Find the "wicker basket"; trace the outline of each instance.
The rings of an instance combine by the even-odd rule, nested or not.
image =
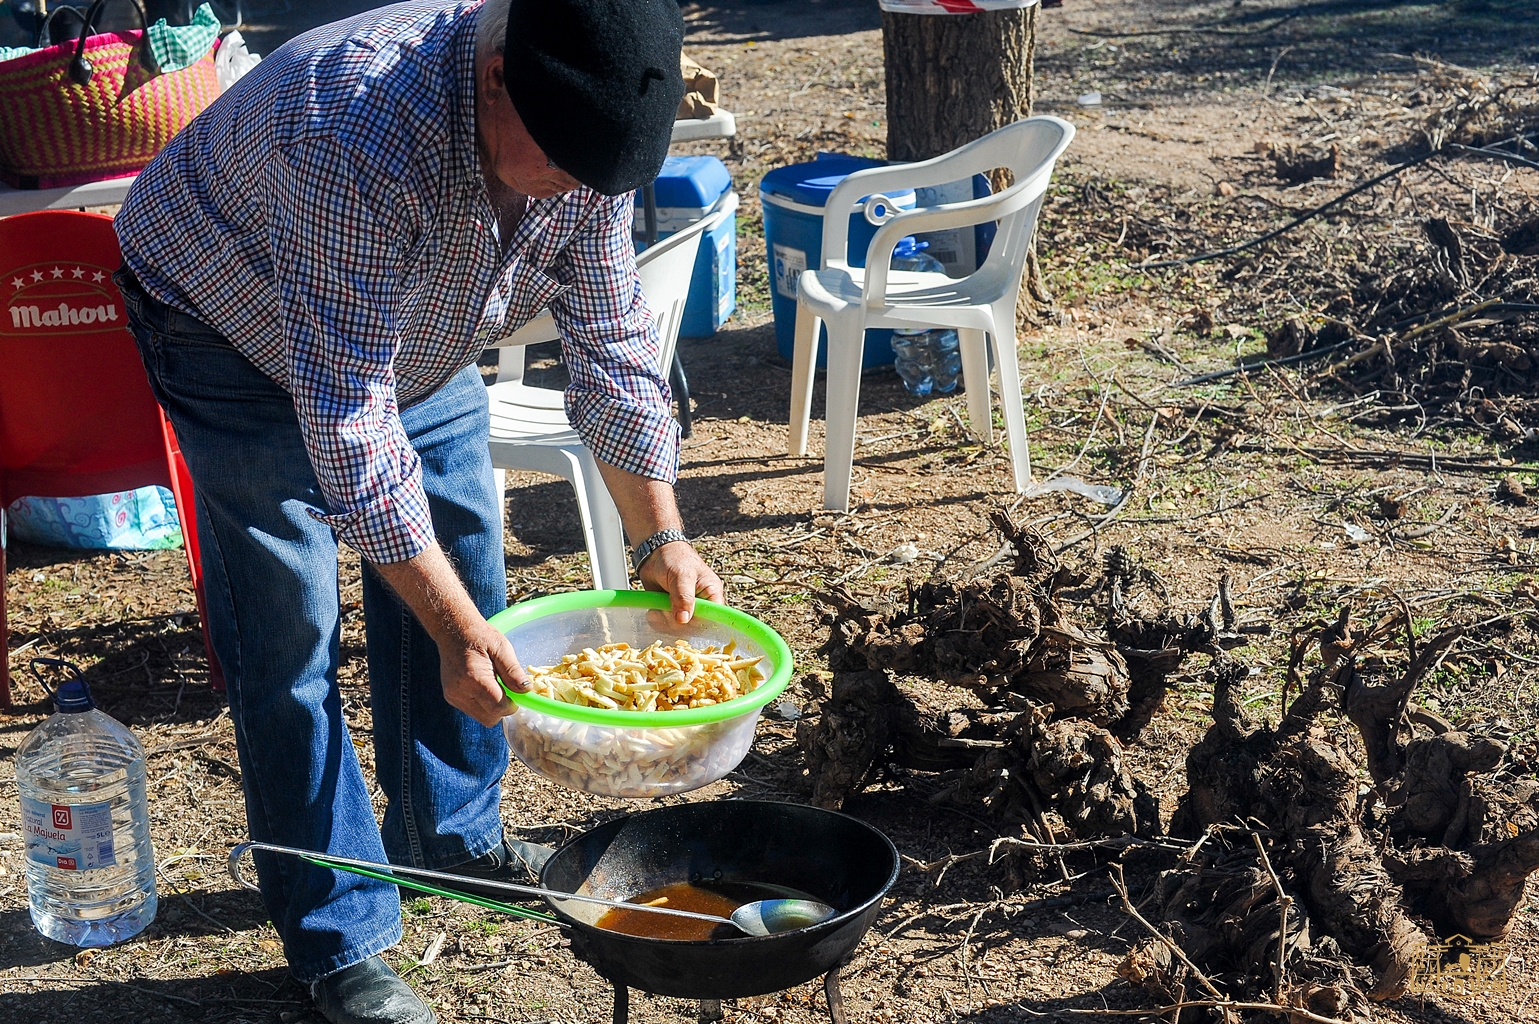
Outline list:
[[[137,173],[185,126],[221,93],[215,69],[215,47],[189,67],[170,73],[149,72],[137,53],[145,35],[140,29],[87,35],[82,46],[76,39],[0,63],[0,179],[17,188],[45,188],[66,186]],[[89,81],[79,85],[81,58],[89,62]]]

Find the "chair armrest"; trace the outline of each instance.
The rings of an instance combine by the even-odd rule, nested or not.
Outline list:
[[[1019,176],[1030,166],[1029,176],[999,195],[1008,195],[1021,186],[1041,179],[1040,188],[1044,190],[1053,165],[1074,136],[1074,126],[1056,117],[1040,116],[1020,120],[951,152],[928,160],[868,169],[852,173],[834,188],[825,206],[822,266],[836,264],[847,269],[848,216],[829,216],[830,211],[857,211],[857,199],[894,188],[921,188],[953,182],[1000,167],[1014,168]],[[1039,137],[1036,142],[1023,142],[1021,132],[1028,131]],[[1021,151],[1021,144],[1038,147],[1035,154]],[[1040,192],[1027,197],[1022,206],[1036,199]],[[933,224],[934,228],[957,225]],[[996,217],[1012,211],[1001,210]],[[947,206],[966,206],[962,203]]]
[[[553,319],[548,309],[542,311],[532,319],[511,334],[491,342],[487,348],[523,347],[561,339]]]
[[[892,255],[897,243],[905,236],[922,232],[971,226],[1001,219],[1039,199],[1045,193],[1054,167],[1049,164],[1027,179],[995,194],[971,200],[899,212],[880,226],[867,249],[863,302],[868,307],[880,305],[885,293]]]
[[[827,212],[843,208],[852,213],[860,212],[860,202],[864,197],[889,190],[914,189],[957,181],[992,168],[992,164],[973,166],[981,163],[973,155],[964,151],[958,151],[925,161],[866,169],[851,173],[835,187],[825,204],[823,250],[823,263],[825,267],[831,262],[844,265],[848,239],[848,217],[830,217]]]

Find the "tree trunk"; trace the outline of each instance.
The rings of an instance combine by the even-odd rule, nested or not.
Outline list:
[[[943,154],[1031,114],[1033,57],[1037,7],[1018,10],[955,15],[882,14],[885,57],[889,160],[919,161]]]
[[[946,153],[1032,113],[1034,51],[1038,6],[1023,9],[958,15],[922,15],[882,12],[888,122],[887,156],[892,161],[919,161]],[[1041,283],[1034,244],[1029,254],[1018,317],[1029,325],[1042,323],[1053,301]],[[996,190],[1011,183],[1005,175],[996,172],[991,183]],[[954,201],[968,196],[945,196],[939,201]]]

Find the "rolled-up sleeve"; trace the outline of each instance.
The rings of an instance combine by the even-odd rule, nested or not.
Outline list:
[[[412,558],[431,544],[435,536],[423,485],[421,463],[400,421],[393,362],[400,342],[395,316],[395,288],[402,255],[402,226],[389,220],[389,211],[403,208],[388,195],[364,195],[348,150],[331,138],[315,138],[281,149],[269,163],[265,194],[274,275],[280,296],[280,320],[297,418],[327,509],[311,513],[335,529],[340,539],[373,563],[392,563]]]
[[[595,198],[597,208],[549,271],[558,281],[571,286],[551,302],[551,312],[560,333],[571,382],[564,398],[568,417],[584,443],[601,461],[642,476],[672,483],[678,475],[679,429],[671,414],[669,387],[659,368],[659,337],[656,322],[645,302],[637,275],[632,230],[632,195]]]

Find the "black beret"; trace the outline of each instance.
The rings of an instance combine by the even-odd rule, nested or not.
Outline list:
[[[590,188],[607,195],[619,195],[654,180],[666,157],[677,109],[685,91],[679,61],[683,37],[683,21],[677,0],[511,0],[504,55],[506,90],[532,138],[554,164]]]

